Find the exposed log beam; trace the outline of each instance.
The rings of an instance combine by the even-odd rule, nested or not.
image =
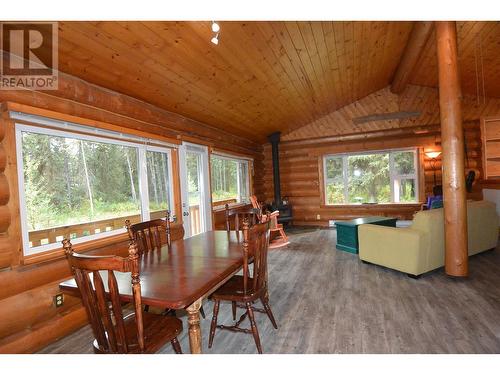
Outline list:
[[[370,140],[371,139],[384,138],[392,136],[398,136],[412,134],[427,134],[434,133],[439,131],[439,125],[428,125],[424,126],[418,125],[420,126],[414,126],[399,128],[380,130],[372,131],[361,133],[354,133],[339,135],[324,137],[320,137],[286,141],[282,141],[281,144],[291,145],[298,144],[302,145],[309,144],[341,142]]]
[[[451,276],[463,277],[468,275],[468,251],[467,216],[465,178],[464,137],[461,108],[461,95],[457,51],[456,23],[447,21],[436,22],[436,32],[439,79],[439,94],[441,125],[443,176],[445,246],[445,272]]]
[[[400,112],[381,113],[377,114],[373,114],[365,116],[354,118],[352,120],[353,123],[358,125],[364,123],[374,121],[381,121],[397,119],[403,119],[415,117],[419,117],[422,113],[419,111],[398,111]]]
[[[398,94],[404,90],[410,78],[412,72],[421,55],[428,40],[431,34],[433,26],[433,22],[429,21],[425,21],[423,22],[415,22],[402,57],[391,84],[391,92]]]

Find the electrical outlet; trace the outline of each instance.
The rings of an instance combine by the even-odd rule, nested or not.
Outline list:
[[[316,217],[317,220],[321,220],[321,215],[319,214],[317,214]]]
[[[56,307],[60,307],[62,306],[64,301],[64,297],[62,293],[58,294],[53,297],[53,302],[55,306]]]

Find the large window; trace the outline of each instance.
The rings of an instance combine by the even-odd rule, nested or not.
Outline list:
[[[109,137],[100,137],[59,130],[16,124],[22,226],[24,250],[27,255],[60,247],[60,241],[64,238],[72,238],[76,244],[81,241],[124,231],[124,223],[127,218],[133,223],[158,217],[165,217],[165,211],[171,207],[170,170],[170,152],[168,148],[148,146],[130,141],[114,140]]]
[[[211,155],[211,178],[212,200],[214,206],[235,203],[247,203],[249,200],[250,189],[249,188],[249,161],[247,160],[218,155]]]
[[[156,150],[157,151],[148,150],[144,153],[146,154],[147,168],[147,181],[148,187],[149,209],[150,219],[164,218],[166,210],[171,210],[170,201],[171,203],[170,175],[169,158],[169,154],[164,151]]]
[[[411,150],[404,150],[377,152],[358,154],[326,155],[324,159],[325,201],[327,205],[340,204],[387,203],[418,202],[417,161],[417,150]]]

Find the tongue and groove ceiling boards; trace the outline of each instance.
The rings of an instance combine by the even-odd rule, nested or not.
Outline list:
[[[288,132],[281,137],[282,141],[294,141],[306,139],[317,139],[348,134],[370,132],[401,128],[411,128],[423,126],[435,125],[440,123],[439,94],[437,88],[419,86],[409,84],[401,94],[393,94],[388,86],[357,101],[330,113],[310,123],[295,130]],[[474,121],[485,115],[500,114],[500,98],[487,98],[478,102],[475,96],[464,95],[462,103],[462,117],[464,122]],[[375,113],[393,113],[401,111],[416,111],[421,114],[415,117],[367,122],[356,124],[353,120],[360,117]]]
[[[461,78],[461,84],[463,95],[477,96],[479,86],[480,99],[483,99],[482,84],[484,80],[484,93],[486,97],[495,98],[500,98],[500,22],[457,22],[457,33],[458,53]],[[436,40],[433,35],[427,42],[420,60],[413,72],[410,79],[410,83],[421,86],[438,87],[438,75],[436,45]]]
[[[212,37],[211,22],[59,22],[59,65],[61,70],[89,82],[145,101],[163,109],[168,110],[260,143],[266,142],[266,136],[276,131],[286,133],[314,122],[343,107],[385,88],[390,84],[401,58],[413,26],[413,22],[219,22],[221,27],[218,46],[209,43]],[[498,53],[500,39],[499,24],[495,22],[462,22],[458,24],[459,49],[465,93],[472,95],[476,93],[475,46],[481,41],[483,67],[486,79],[485,96],[500,97],[500,57]],[[437,87],[437,76],[434,35],[429,40],[419,62],[409,78],[412,85]],[[350,133],[358,131],[352,122],[339,123],[338,133]]]
[[[141,99],[159,107],[264,143],[267,135],[278,130],[283,131],[301,126],[384,87],[388,84],[397,65],[412,27],[412,22],[220,22],[220,43],[216,46],[209,42],[213,35],[210,22],[60,22],[60,44],[59,65],[61,70],[98,85]]]

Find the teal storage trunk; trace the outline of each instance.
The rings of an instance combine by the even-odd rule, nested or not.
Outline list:
[[[397,219],[389,217],[379,217],[375,216],[373,217],[358,218],[348,221],[338,221],[335,223],[337,231],[337,249],[356,254],[359,252],[358,235],[358,226],[364,224],[372,224],[395,227]]]

